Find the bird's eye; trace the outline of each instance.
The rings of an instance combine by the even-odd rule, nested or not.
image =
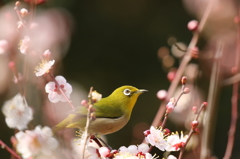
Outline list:
[[[126,89],[122,92],[126,95],[129,96],[131,93],[132,92],[128,89]]]

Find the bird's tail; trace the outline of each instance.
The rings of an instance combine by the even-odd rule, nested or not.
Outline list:
[[[68,128],[68,126],[72,121],[72,120],[75,116],[75,114],[70,114],[69,116],[62,121],[56,125],[52,127],[52,130],[53,134],[54,134],[59,131],[65,128]]]

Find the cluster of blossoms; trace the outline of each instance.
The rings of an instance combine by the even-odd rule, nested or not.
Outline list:
[[[41,128],[41,126],[37,126],[34,130],[26,130],[25,132],[21,131],[16,134],[15,136],[17,140],[17,143],[16,148],[19,153],[21,153],[23,158],[27,158],[34,157],[41,155],[47,156],[50,157],[55,149],[58,147],[58,141],[54,138],[52,136],[52,131],[49,127],[45,127]]]
[[[51,157],[59,145],[58,141],[53,136],[52,130],[48,127],[36,126],[34,130],[27,130],[29,122],[33,119],[33,110],[29,107],[25,98],[22,94],[18,94],[8,101],[5,102],[2,110],[8,127],[20,130],[15,136],[16,141],[15,144],[17,152],[25,159],[34,158],[40,156],[44,156],[47,158]],[[96,148],[91,146],[87,146],[87,150],[90,154],[89,159],[108,159],[106,158],[115,159],[154,159],[159,157],[151,154],[150,155],[151,146],[157,147],[160,150],[169,152],[182,150],[186,145],[190,135],[186,135],[175,133],[171,133],[167,129],[157,128],[151,126],[150,129],[144,132],[146,142],[139,145],[131,145],[127,147],[123,146],[116,150],[111,150],[107,147]],[[48,100],[53,103],[64,102],[68,102],[73,109],[75,107],[71,104],[70,97],[72,91],[72,87],[63,76],[53,76],[51,71],[55,63],[54,59],[50,60],[52,57],[50,50],[45,48],[39,55],[41,57],[41,61],[35,69],[35,77],[48,76],[52,79],[45,86],[45,92],[48,93]],[[28,34],[24,33],[21,37],[19,50],[23,56],[27,56],[31,53],[37,53],[33,46],[33,39],[28,32]],[[181,81],[183,86],[181,94],[178,99],[172,98],[170,100],[166,105],[166,113],[164,123],[165,123],[168,114],[174,110],[181,95],[186,94],[190,92],[189,88],[185,88],[186,81],[186,77],[183,77]],[[38,24],[32,24],[26,25],[26,21],[22,20],[25,17],[29,15],[28,9],[22,8],[19,12],[18,8],[21,2],[17,2],[15,8],[14,8],[21,17],[18,23],[18,30],[26,26],[28,31],[38,26]],[[95,91],[92,91],[91,98],[92,102],[82,101],[82,105],[90,109],[90,117],[94,118],[91,104],[99,101],[103,96]],[[0,54],[7,53],[9,44],[7,40],[0,40]],[[160,100],[165,100],[167,95],[167,91],[159,91],[157,95]],[[190,132],[196,132],[198,124],[197,118],[191,123],[193,131]],[[39,4],[45,2],[44,0],[37,0],[33,3]],[[176,157],[168,154],[167,159],[176,159]],[[11,67],[15,66],[15,62],[11,61]],[[194,29],[194,23],[189,26]],[[16,82],[21,80],[18,76]],[[13,74],[16,74],[15,69]],[[19,82],[14,83],[19,84]]]
[[[149,147],[148,144],[143,143],[137,146],[135,145],[131,145],[127,147],[123,146],[121,147],[117,150],[110,150],[110,149],[106,147],[102,147],[98,149],[92,146],[88,146],[87,149],[87,150],[91,155],[87,158],[92,159],[105,159],[109,158],[116,159],[154,159],[155,157],[156,156],[152,156],[148,151],[149,151]]]

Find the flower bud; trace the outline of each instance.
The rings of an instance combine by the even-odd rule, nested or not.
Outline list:
[[[88,102],[86,100],[82,100],[81,103],[81,105],[87,107],[88,106]]]
[[[193,120],[191,123],[191,125],[193,129],[197,128],[197,127],[199,124],[200,123],[196,120]]]
[[[176,75],[176,70],[174,70],[170,71],[167,75],[167,77],[170,82],[172,82]]]
[[[196,128],[194,130],[194,134],[196,134],[196,135],[200,133],[200,129]]]
[[[187,78],[188,77],[184,76],[181,78],[181,82],[184,86],[186,84]]]
[[[194,20],[191,20],[188,24],[187,26],[190,31],[196,31],[198,27],[198,21]]]
[[[165,90],[159,90],[157,93],[157,98],[161,100],[164,100],[167,96],[167,91]]]
[[[95,113],[93,111],[90,115],[91,120],[95,120],[96,118]]]
[[[190,91],[191,90],[187,87],[185,88],[184,88],[183,92],[184,94],[188,94]]]
[[[206,108],[208,104],[207,102],[203,102],[202,105],[203,108]]]
[[[193,113],[196,114],[197,114],[198,110],[198,107],[197,106],[193,106],[192,109]]]
[[[43,55],[48,61],[49,57],[50,59],[51,53],[49,50],[45,50],[43,54]]]
[[[92,97],[93,103],[95,103],[99,101],[100,99],[101,101],[102,96],[103,95],[97,92],[98,91],[93,91],[92,93]]]
[[[174,110],[174,106],[173,102],[170,101],[166,106],[166,112],[169,113],[173,111]]]
[[[150,134],[151,134],[150,130],[147,130],[143,132],[145,137],[146,137]]]
[[[15,62],[11,61],[8,63],[8,67],[12,70],[11,71],[15,72],[16,67]]]
[[[16,1],[15,4],[16,8],[18,6],[20,6],[20,1]]]
[[[21,16],[24,17],[28,14],[28,10],[24,8],[23,7],[20,11]]]

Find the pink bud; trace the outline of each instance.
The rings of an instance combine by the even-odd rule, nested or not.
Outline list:
[[[193,20],[189,22],[187,26],[190,31],[196,31],[198,27],[198,21],[194,20]]]
[[[88,106],[88,102],[86,100],[82,100],[81,103],[81,105],[87,107]]]
[[[11,61],[8,63],[8,66],[14,73],[16,68],[15,66],[15,62]]]
[[[166,112],[169,113],[173,111],[174,110],[174,106],[172,102],[169,102],[166,106]]]
[[[151,134],[150,130],[147,130],[143,132],[145,137],[146,137],[150,134]]]
[[[167,96],[167,91],[165,90],[159,90],[157,93],[157,98],[161,100],[164,100]]]
[[[195,127],[194,132],[195,134],[199,134],[200,133],[200,129],[196,128]]]
[[[197,120],[193,120],[191,123],[192,128],[194,129],[198,126],[199,122]]]
[[[198,110],[198,107],[197,106],[193,106],[192,109],[192,111],[196,114]]]
[[[174,70],[172,71],[170,71],[167,75],[167,77],[170,82],[173,81],[174,77],[175,79],[176,71]]]
[[[28,10],[24,8],[23,7],[20,11],[21,16],[23,17],[27,15],[28,14]]]
[[[184,86],[186,84],[187,78],[188,77],[184,76],[181,78],[181,82]]]
[[[46,50],[43,54],[44,57],[46,57],[46,59],[49,59],[50,55],[51,57],[51,52],[48,50]]]
[[[188,94],[190,91],[191,90],[187,87],[185,88],[184,88],[183,92],[184,94]]]
[[[207,102],[203,102],[202,105],[205,109],[206,108],[208,104]]]
[[[16,1],[15,4],[15,6],[20,6],[20,1]]]
[[[109,157],[110,153],[110,150],[106,147],[100,147],[99,150],[99,154],[103,157]]]

